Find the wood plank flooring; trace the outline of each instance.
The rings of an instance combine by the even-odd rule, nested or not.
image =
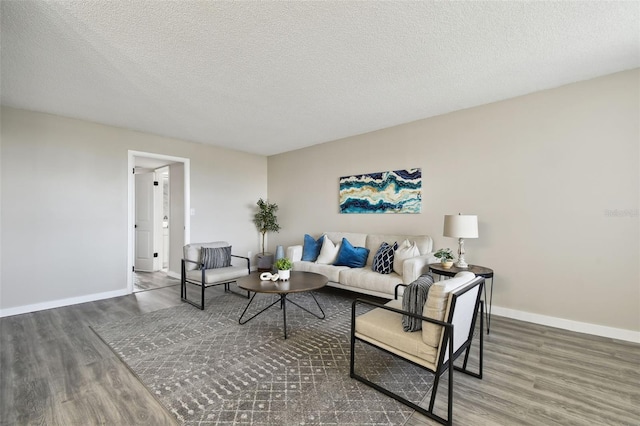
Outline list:
[[[132,295],[0,319],[0,425],[174,425],[176,421],[147,390],[134,375],[92,331],[90,326],[140,314],[180,304],[178,285],[135,293]],[[566,331],[493,316],[490,336],[485,337],[484,378],[480,380],[456,372],[454,378],[454,424],[462,425],[640,425],[640,345]],[[436,405],[441,414],[446,413],[446,377],[441,385]],[[437,423],[416,413],[407,421],[406,426],[433,425]],[[477,357],[473,356],[470,365],[475,368]]]
[[[180,280],[169,276],[165,271],[158,271],[156,272],[133,272],[133,291],[136,292],[161,288],[179,284]]]
[[[178,422],[147,390],[128,368],[88,326],[180,304],[179,290],[177,286],[142,292],[128,296],[9,317],[0,319],[0,425],[174,425]]]
[[[491,324],[491,334],[485,337],[483,380],[479,380],[460,373],[454,373],[454,425],[640,425],[640,345],[621,341],[567,331],[494,316]],[[439,389],[436,408],[441,416],[446,414],[446,391],[448,384],[445,377],[443,389]],[[415,412],[405,426],[420,426],[437,424]],[[476,372],[477,356],[472,356],[471,368]]]

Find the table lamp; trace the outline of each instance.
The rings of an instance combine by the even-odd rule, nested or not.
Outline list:
[[[464,238],[478,238],[478,224],[476,215],[465,215],[460,214],[456,215],[445,215],[443,236],[448,237],[458,238],[459,245],[458,254],[458,260],[455,264],[456,267],[463,268],[468,268],[469,265],[466,262],[464,256],[465,252],[464,247]]]

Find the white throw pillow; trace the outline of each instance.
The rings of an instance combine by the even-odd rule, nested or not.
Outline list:
[[[323,242],[319,255],[315,263],[322,264],[333,264],[337,258],[341,246],[341,242],[335,245],[327,236],[325,236]]]
[[[400,245],[394,254],[393,269],[396,273],[402,276],[403,272],[403,264],[406,259],[412,258],[420,255],[420,253],[415,242],[411,242],[406,238]]]

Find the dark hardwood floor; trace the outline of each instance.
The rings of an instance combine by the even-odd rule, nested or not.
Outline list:
[[[89,327],[129,316],[134,322],[136,315],[180,304],[179,285],[139,292],[127,296],[0,319],[0,425],[171,425],[177,422],[156,400],[125,365]],[[485,338],[484,379],[479,380],[456,372],[454,390],[454,417],[456,425],[640,425],[640,345],[550,328],[494,316],[490,335]],[[405,425],[410,426],[432,425],[436,423],[415,413]],[[438,397],[437,408],[444,411],[446,399]],[[446,377],[440,395],[446,395]]]

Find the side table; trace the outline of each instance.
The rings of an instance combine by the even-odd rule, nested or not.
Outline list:
[[[449,268],[445,268],[439,263],[428,264],[430,272],[440,275],[440,276],[453,277],[459,272],[466,271],[472,272],[477,276],[481,276],[487,279],[491,278],[489,297],[487,300],[487,285],[484,286],[484,298],[487,308],[485,315],[487,327],[487,334],[489,334],[490,330],[491,309],[494,280],[494,271],[491,269],[486,267],[475,265],[471,265],[467,268],[461,268],[454,266]]]

